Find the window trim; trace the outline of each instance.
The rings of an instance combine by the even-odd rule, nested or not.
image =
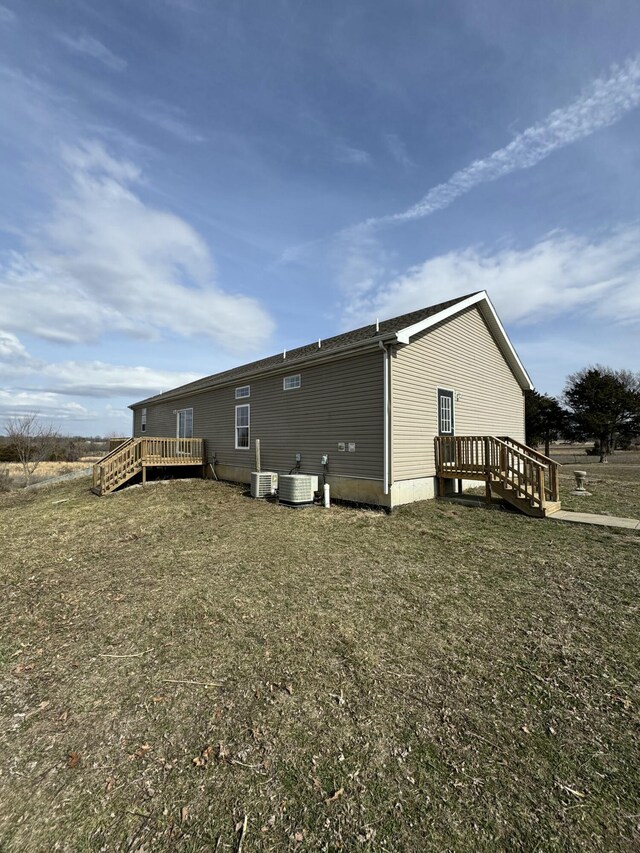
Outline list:
[[[283,391],[291,390],[295,390],[301,388],[301,375],[299,372],[298,374],[294,374],[283,377]],[[297,379],[297,384],[287,386],[287,380],[294,380]]]
[[[176,438],[193,438],[193,407],[187,407],[182,409],[176,410]],[[180,414],[183,412],[188,412],[191,412],[191,436],[180,436],[179,432],[180,424]],[[185,427],[186,425],[186,416],[185,418]]]
[[[243,386],[239,386],[235,388],[235,399],[244,399],[250,397],[250,391],[251,385],[245,385]],[[246,393],[239,393],[245,391],[246,388]]]
[[[146,432],[147,420],[147,411],[146,407],[141,409],[140,432]]]
[[[250,436],[251,422],[250,403],[244,403],[235,406],[234,419],[234,442],[235,450],[250,450]],[[238,410],[242,408],[247,408],[247,425],[238,425]],[[238,429],[247,429],[247,445],[240,446],[238,443]]]

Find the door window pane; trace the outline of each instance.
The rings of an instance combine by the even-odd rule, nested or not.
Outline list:
[[[180,438],[193,438],[193,408],[178,410],[177,437]]]

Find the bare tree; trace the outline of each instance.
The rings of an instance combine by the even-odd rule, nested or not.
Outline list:
[[[34,413],[8,419],[5,424],[4,429],[9,442],[14,448],[23,469],[25,485],[28,485],[40,462],[48,458],[54,450],[60,437],[59,433],[52,427],[40,422],[38,415]]]

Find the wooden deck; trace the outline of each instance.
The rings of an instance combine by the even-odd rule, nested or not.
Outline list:
[[[544,517],[560,509],[558,470],[559,464],[529,447],[508,437],[480,436],[437,436],[435,440],[436,469],[439,485],[439,495],[445,495],[445,480],[479,480],[485,483],[487,500],[491,500],[492,491],[528,516]]]
[[[128,439],[110,452],[93,466],[93,491],[99,495],[108,494],[129,480],[137,474],[141,472],[143,484],[146,480],[147,468],[152,467],[205,465],[204,439],[198,438],[141,437]]]

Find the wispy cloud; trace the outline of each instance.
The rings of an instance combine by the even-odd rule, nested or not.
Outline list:
[[[160,370],[143,366],[129,366],[112,364],[97,360],[90,361],[70,360],[52,363],[31,356],[19,339],[11,333],[0,330],[0,377],[5,385],[12,385],[14,394],[25,392],[32,393],[50,392],[60,395],[71,395],[81,397],[101,398],[146,396],[193,381],[198,378],[198,373]]]
[[[0,5],[0,24],[11,23],[16,20],[16,14],[10,9],[3,5]]]
[[[59,422],[72,421],[84,421],[95,417],[95,412],[91,412],[84,406],[61,395],[50,392],[26,391],[17,391],[0,389],[0,417],[6,418],[15,417],[35,413],[47,419]]]
[[[26,350],[20,341],[15,335],[5,331],[0,330],[0,371],[3,365],[21,363],[27,359],[28,355]]]
[[[148,105],[142,106],[138,112],[141,118],[168,133],[185,142],[198,143],[205,141],[205,136],[191,126],[185,119],[183,111],[176,107],[156,100]]]
[[[170,213],[150,206],[141,199],[140,170],[132,161],[114,157],[97,141],[64,148],[63,157],[67,185],[57,194],[49,215],[27,236],[25,250],[11,252],[4,266],[0,265],[0,297],[3,327],[12,333],[26,331],[45,339],[63,342],[97,341],[114,332],[141,338],[163,338],[170,334],[206,336],[230,351],[245,352],[262,346],[272,331],[272,320],[255,299],[223,291],[216,283],[214,263],[203,239],[186,221]]]
[[[74,52],[88,56],[100,62],[111,70],[118,71],[123,71],[127,66],[127,61],[113,52],[100,41],[87,33],[82,33],[77,35],[73,35],[66,33],[59,33],[58,38],[68,49]]]
[[[349,165],[364,166],[369,165],[372,161],[371,155],[366,151],[349,145],[340,139],[335,146],[335,155],[338,162]]]
[[[602,320],[628,324],[640,324],[640,225],[632,224],[601,237],[591,238],[556,231],[527,249],[503,249],[495,251],[479,248],[470,248],[434,257],[394,278],[381,281],[379,273],[373,280],[369,269],[364,288],[351,293],[345,316],[346,323],[369,322],[375,316],[390,317],[473,291],[487,289],[501,316],[508,322],[526,323],[589,312]]]
[[[386,133],[383,138],[386,146],[389,152],[395,161],[405,169],[415,167],[415,163],[408,154],[406,145],[398,135],[394,133]]]
[[[612,66],[609,75],[592,81],[578,98],[567,106],[555,110],[542,121],[521,132],[506,146],[456,172],[445,182],[431,188],[419,202],[402,212],[366,220],[365,225],[376,226],[413,220],[428,216],[446,207],[478,185],[495,180],[512,172],[532,167],[555,151],[586,137],[598,130],[613,124],[640,104],[640,57],[633,57],[620,66]]]

